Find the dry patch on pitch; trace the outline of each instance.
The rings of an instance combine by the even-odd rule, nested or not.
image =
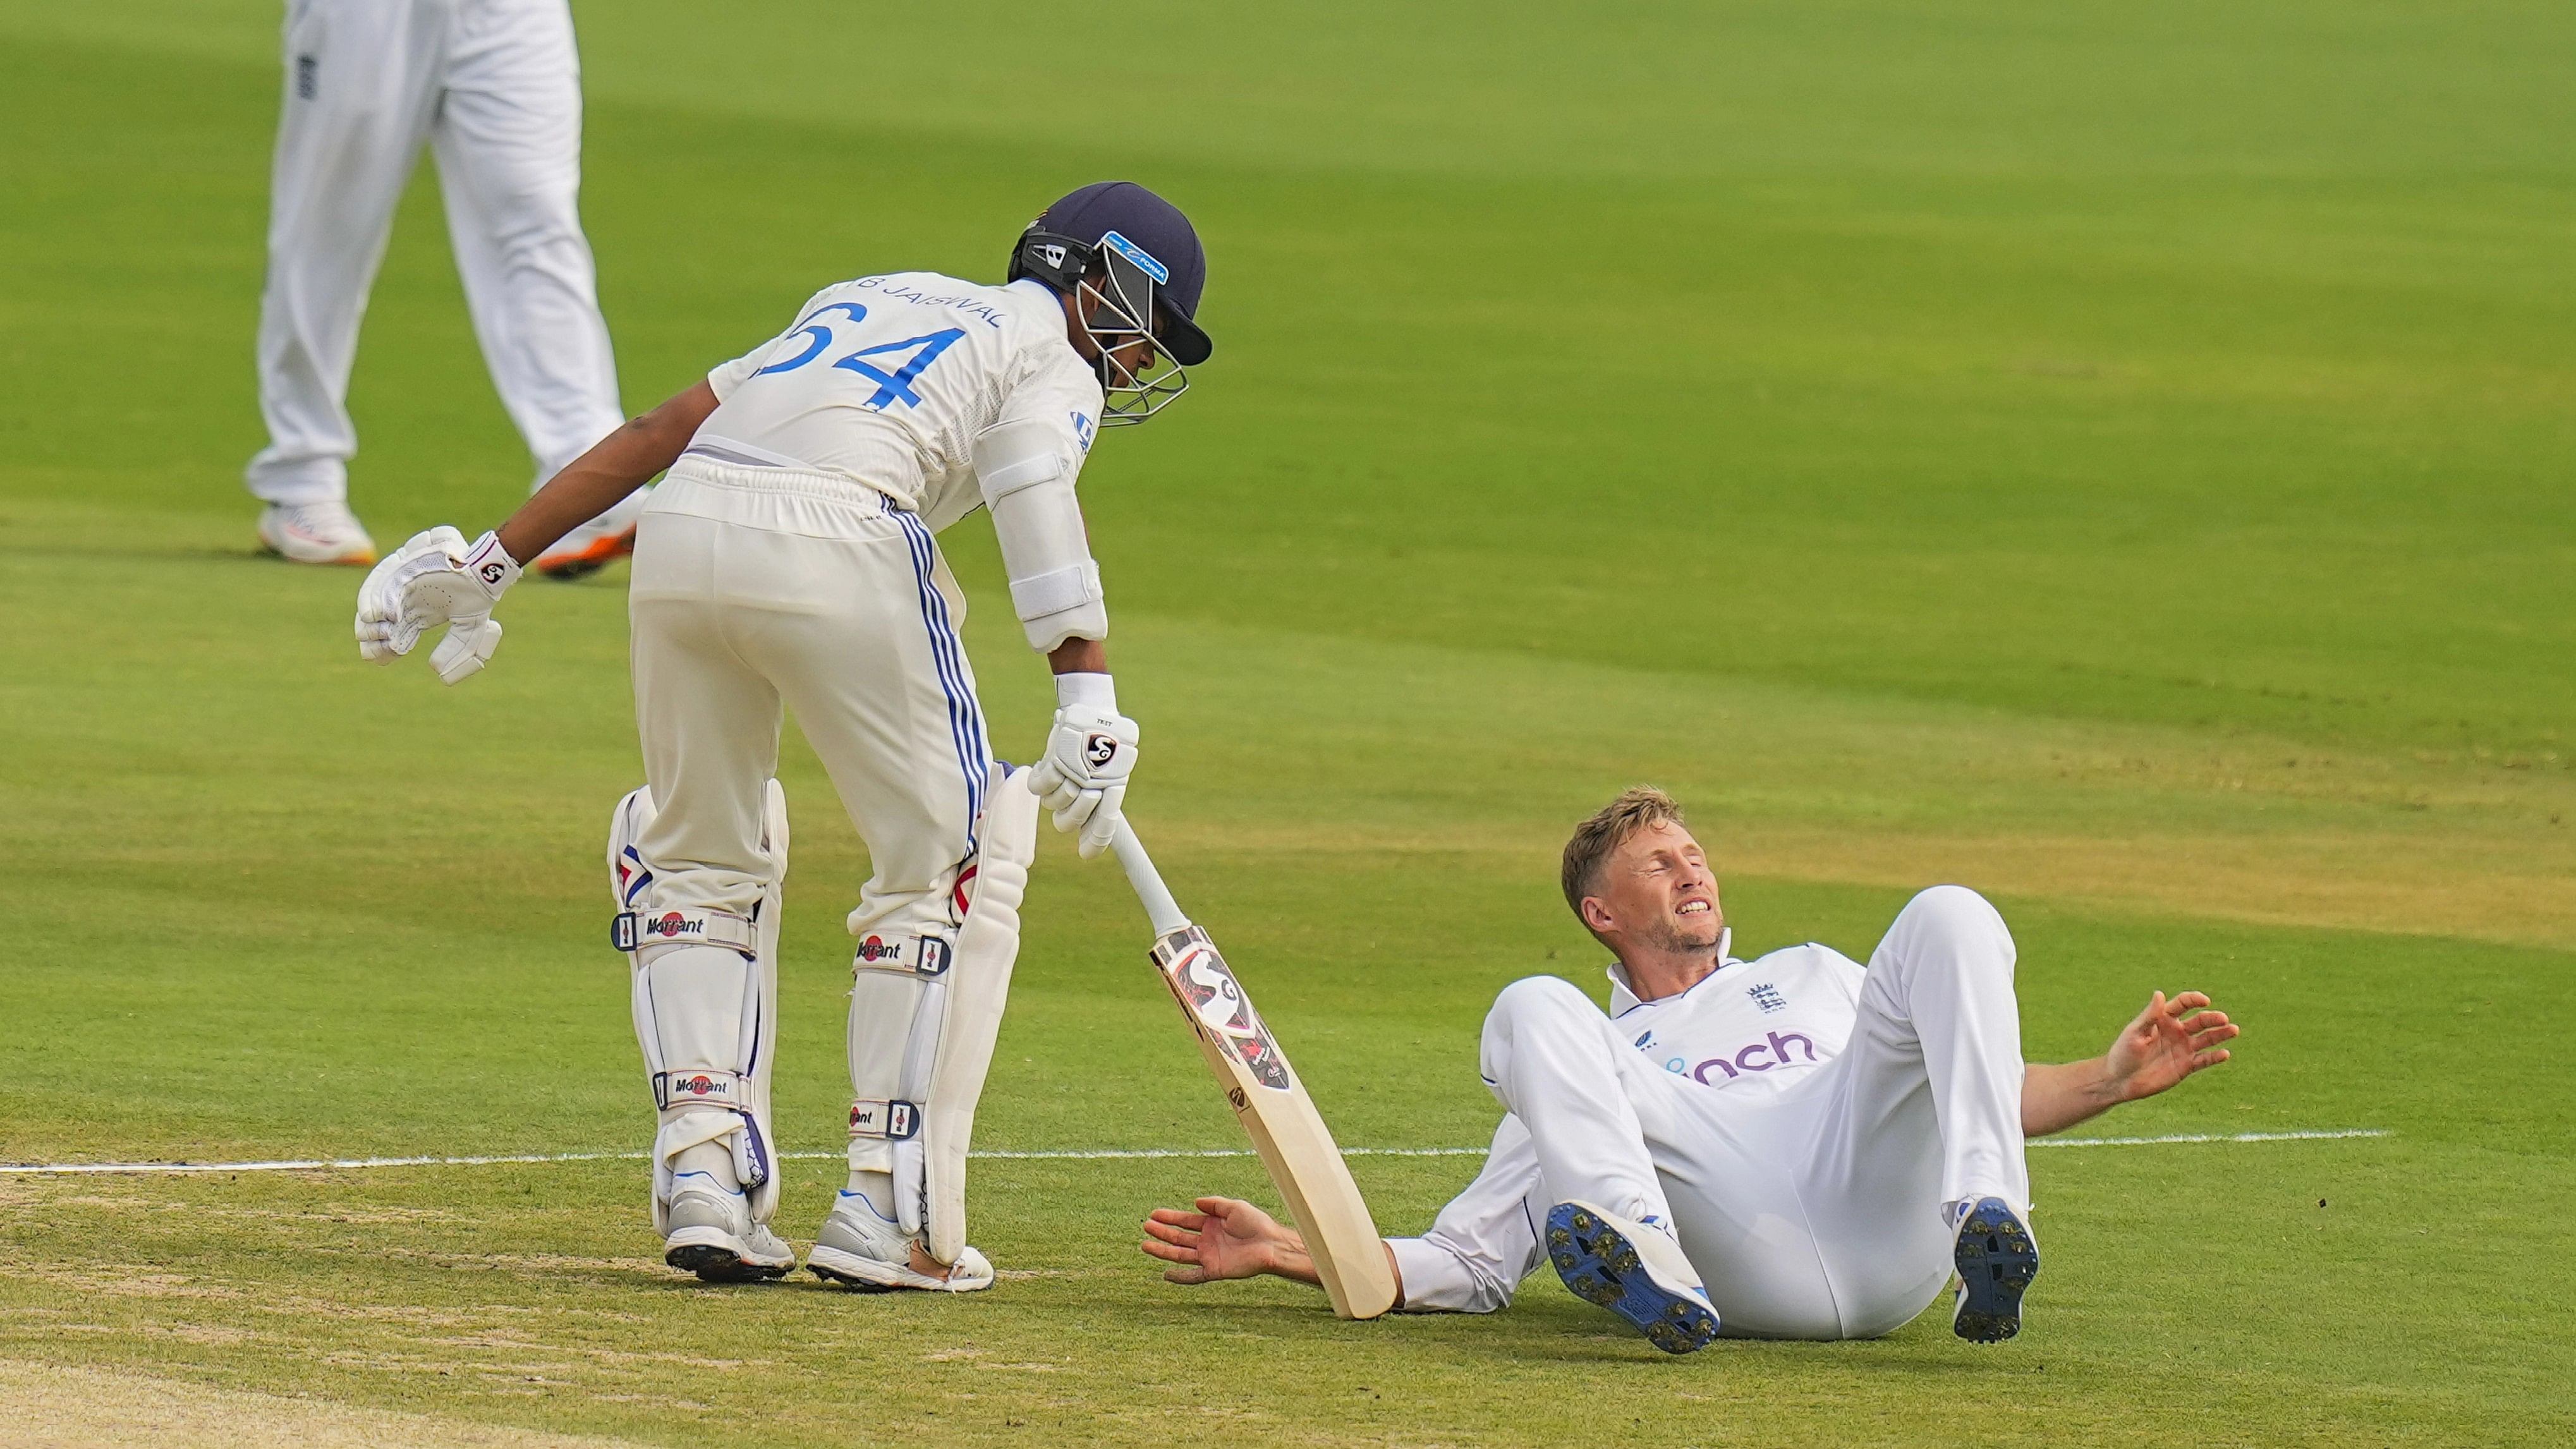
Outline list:
[[[173,1444],[199,1449],[374,1449],[388,1444],[417,1449],[613,1449],[634,1441],[549,1433],[451,1420],[315,1400],[220,1389],[123,1372],[0,1359],[0,1399],[10,1410],[0,1417],[0,1449],[160,1449]]]

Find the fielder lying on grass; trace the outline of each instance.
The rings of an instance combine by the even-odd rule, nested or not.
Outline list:
[[[1481,1075],[1507,1111],[1482,1172],[1421,1238],[1387,1240],[1405,1310],[1489,1312],[1507,1306],[1520,1280],[1550,1260],[1575,1294],[1629,1318],[1658,1346],[1678,1354],[1728,1334],[1823,1340],[1880,1336],[1915,1318],[1955,1271],[1954,1332],[1978,1343],[2013,1337],[2040,1257],[2030,1230],[2024,1138],[2056,1132],[2225,1061],[2239,1029],[2197,992],[2155,996],[2101,1057],[2060,1066],[2023,1062],[2009,932],[1985,899],[1957,885],[1924,890],[1899,915],[1866,967],[1812,942],[1746,961],[1730,958],[1716,880],[1674,801],[1657,790],[1634,789],[1582,824],[1564,851],[1563,891],[1583,924],[1614,953],[1611,1016],[1559,977],[1530,977],[1504,989],[1483,1025]],[[1299,1235],[1245,1201],[1202,1197],[1195,1211],[1155,1210],[1142,1247],[1184,1285],[1268,1274],[1314,1281]]]

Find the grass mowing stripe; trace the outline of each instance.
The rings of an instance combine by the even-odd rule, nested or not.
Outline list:
[[[0,1175],[148,1175],[447,1166],[477,1166],[644,1160],[645,1152],[455,1156],[429,1156],[188,1163],[0,1164]],[[2384,1129],[2332,1129],[2260,1133],[2196,1134],[2035,1140],[2028,1147],[2097,1147],[2333,1140],[2389,1137]],[[1255,1156],[1250,1149],[1058,1149],[1054,1150],[995,1150],[969,1153],[971,1158],[1001,1160],[1108,1160],[1223,1159]],[[1344,1148],[1345,1157],[1441,1157],[1485,1155],[1487,1147],[1428,1147],[1424,1148]],[[785,1160],[829,1160],[844,1156],[839,1152],[808,1151],[778,1154]]]

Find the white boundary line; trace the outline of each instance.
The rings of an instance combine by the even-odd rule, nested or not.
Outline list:
[[[2026,1148],[2113,1147],[2216,1143],[2252,1143],[2370,1138],[2385,1138],[2395,1134],[2385,1129],[2333,1129],[2225,1134],[2182,1134],[2094,1138],[2048,1138],[2026,1141]]]
[[[0,1175],[35,1176],[106,1175],[189,1175],[223,1173],[510,1165],[606,1161],[643,1161],[647,1154],[641,1152],[508,1155],[373,1157],[369,1158],[247,1161],[18,1164],[0,1163]],[[2040,1139],[2025,1144],[2031,1148],[2128,1147],[2186,1144],[2241,1143],[2382,1138],[2394,1135],[2383,1129],[2340,1129],[2255,1133]],[[1248,1149],[1069,1149],[974,1152],[974,1158],[1000,1160],[1129,1160],[1246,1158],[1256,1155]],[[1426,1148],[1343,1148],[1345,1157],[1445,1157],[1484,1156],[1487,1147],[1434,1147]],[[845,1155],[838,1151],[781,1153],[785,1159],[834,1160]]]

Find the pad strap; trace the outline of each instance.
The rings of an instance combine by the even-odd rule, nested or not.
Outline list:
[[[922,1115],[918,1104],[900,1099],[858,1099],[853,1101],[849,1116],[849,1133],[850,1137],[892,1141],[912,1139],[920,1130]]]
[[[611,942],[618,951],[631,953],[645,946],[668,944],[713,945],[732,949],[747,955],[756,955],[759,948],[758,929],[751,919],[725,911],[676,909],[650,913],[622,912],[612,919]]]
[[[938,978],[949,970],[953,954],[950,941],[938,935],[924,933],[908,936],[899,935],[889,940],[873,933],[862,939],[854,954],[853,969],[885,971],[924,978]]]
[[[706,1106],[748,1114],[752,1111],[750,1078],[738,1073],[709,1069],[692,1069],[657,1073],[652,1080],[657,1108],[664,1111],[691,1106]]]

